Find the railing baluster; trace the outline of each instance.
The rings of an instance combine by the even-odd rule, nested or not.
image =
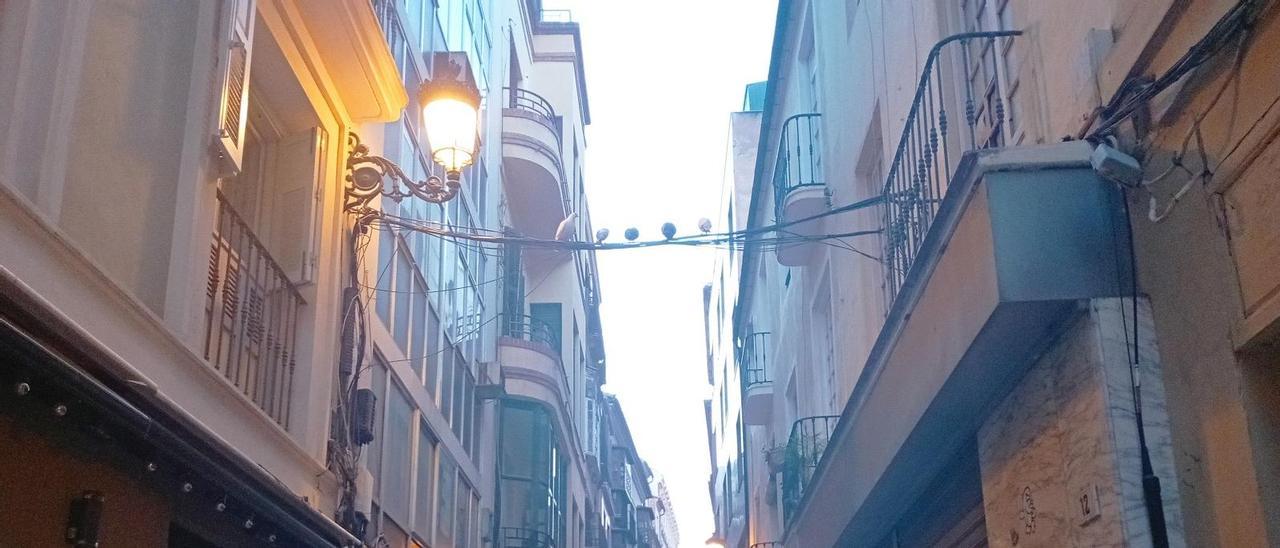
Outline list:
[[[210,255],[210,277],[206,291],[205,335],[204,356],[235,388],[279,424],[287,428],[300,307],[304,303],[296,287],[220,191],[217,195],[218,207]]]
[[[789,523],[804,495],[805,490],[830,442],[830,436],[838,421],[839,416],[814,416],[798,419],[792,426],[785,451],[785,465],[783,471],[783,499],[784,521]]]
[[[999,49],[1005,46],[998,39],[1011,39],[1021,31],[997,31],[957,34],[938,42],[928,55],[882,191],[884,210],[882,220],[884,245],[883,262],[889,305],[897,297],[928,233],[932,222],[950,184],[953,142],[959,145],[958,153],[1004,143],[1010,127],[1006,120],[1009,109],[1002,64],[998,61]],[[975,67],[969,42],[984,41],[979,56],[993,55],[993,90],[974,90],[970,73]],[[945,47],[954,43],[960,47],[958,70],[948,71],[961,75],[960,90],[944,81],[939,58]],[[952,140],[950,134],[956,127],[949,106],[956,106],[948,94],[948,89],[959,94],[955,100],[963,100],[963,112],[968,135],[967,147],[961,138]],[[979,133],[979,117],[991,119],[991,127],[981,129],[992,132],[990,136]],[[978,58],[978,63],[985,63],[985,58]],[[995,93],[989,100],[987,93]]]
[[[823,180],[821,156],[822,152],[820,121],[821,115],[817,113],[807,113],[790,116],[783,124],[779,133],[778,154],[775,162],[773,178],[775,215],[781,222],[783,206],[787,195],[791,190],[805,186],[820,186],[824,184]]]
[[[743,373],[743,381],[747,387],[770,382],[771,378],[768,366],[767,353],[767,338],[770,332],[756,332],[746,337],[739,359]]]

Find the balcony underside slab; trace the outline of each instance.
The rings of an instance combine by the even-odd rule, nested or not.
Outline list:
[[[825,185],[815,184],[806,184],[791,189],[787,192],[782,209],[782,218],[777,220],[781,223],[789,223],[814,216],[827,210],[829,205]],[[824,245],[819,241],[801,241],[778,246],[777,257],[779,263],[788,266],[802,266],[808,263],[815,249]],[[800,237],[811,237],[822,233],[824,225],[821,219],[788,226],[778,232],[781,239],[794,239]]]
[[[827,546],[844,542],[869,543],[883,537],[956,450],[971,441],[986,412],[1020,379],[1083,299],[1122,295],[1129,286],[1129,264],[1117,254],[1127,244],[1120,192],[1114,185],[1099,178],[1088,165],[1089,146],[1081,142],[1057,145],[986,151],[966,156],[896,300],[786,536],[788,546]]]
[[[773,387],[772,382],[765,382],[751,385],[746,388],[743,406],[743,417],[746,424],[751,425],[768,425],[771,418],[773,403]]]
[[[558,141],[550,128],[529,118],[519,111],[506,109],[504,118],[510,126],[503,136],[503,168],[507,181],[508,202],[514,227],[528,237],[552,238],[557,227],[567,214],[562,189],[563,173]]]
[[[543,344],[503,336],[499,339],[498,358],[501,365],[504,390],[505,396],[541,402],[556,411],[557,416],[567,408],[568,386],[559,361],[554,355],[553,350]]]

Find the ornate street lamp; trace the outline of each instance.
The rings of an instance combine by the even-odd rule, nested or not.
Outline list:
[[[455,197],[459,191],[461,170],[472,164],[478,151],[478,115],[480,96],[463,52],[442,52],[434,55],[434,76],[420,87],[419,98],[426,139],[429,144],[431,159],[445,169],[445,179],[432,175],[422,181],[414,181],[394,162],[384,157],[371,154],[355,133],[349,133],[350,154],[347,161],[348,175],[344,211],[365,215],[374,211],[369,204],[376,197],[385,196],[397,202],[410,196],[434,203],[444,203]]]

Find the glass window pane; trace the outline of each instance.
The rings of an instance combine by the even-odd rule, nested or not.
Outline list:
[[[386,512],[400,524],[409,524],[410,484],[402,479],[410,476],[411,468],[411,435],[413,411],[409,399],[397,385],[390,391],[387,408],[387,432],[384,449],[383,474],[388,480],[383,487],[382,497],[381,501]]]
[[[374,437],[366,449],[366,466],[374,480],[373,485],[373,498],[378,499],[380,495],[380,490],[383,449],[383,441],[385,429],[384,423],[386,415],[387,399],[387,365],[378,357],[371,370],[370,383],[376,399],[375,405]]]
[[[475,435],[476,427],[479,417],[479,407],[476,402],[475,397],[475,382],[474,377],[469,371],[464,377],[464,407],[467,411],[467,420],[463,432],[463,442],[464,446],[471,455],[475,455],[476,451],[476,440]]]
[[[430,533],[434,492],[433,487],[434,483],[436,442],[424,421],[419,428],[416,488],[415,492],[414,531],[424,538],[431,538]]]
[[[405,353],[409,352],[410,304],[410,299],[413,288],[412,279],[413,275],[412,266],[404,254],[399,253],[396,260],[395,273],[394,317],[392,329],[394,339]]]
[[[455,435],[461,440],[462,427],[467,417],[465,417],[463,379],[468,374],[467,369],[467,363],[459,351],[455,346],[454,357],[454,365],[452,405],[451,421],[450,424]]]
[[[412,341],[411,348],[407,350],[407,357],[411,359],[410,363],[420,379],[424,377],[423,365],[427,355],[426,342],[427,331],[425,324],[427,313],[427,304],[425,288],[414,274],[414,289],[411,296],[412,308]]]
[[[438,389],[437,384],[439,380],[439,367],[443,360],[439,354],[440,334],[440,323],[434,307],[428,306],[427,323],[425,327],[426,335],[426,375],[425,384],[434,402]]]
[[[447,455],[443,454],[440,457],[439,478],[437,524],[437,538],[442,546],[451,546],[453,535],[453,523],[455,508],[455,500],[454,496],[456,480],[456,466]]]
[[[470,489],[465,483],[459,482],[456,495],[457,495],[455,518],[455,546],[458,548],[467,548],[469,540],[469,519],[470,513],[469,509],[471,500]]]
[[[479,512],[480,512],[480,500],[478,494],[473,490],[471,493],[471,501],[469,519],[472,530],[470,537],[474,546],[479,546],[481,539]]]
[[[377,289],[375,297],[375,307],[377,315],[385,325],[389,325],[392,300],[394,296],[392,292],[392,282],[391,267],[395,249],[394,232],[390,230],[380,230],[378,244],[378,259],[375,285]]]

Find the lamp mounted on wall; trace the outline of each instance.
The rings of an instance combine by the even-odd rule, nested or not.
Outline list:
[[[385,196],[397,202],[409,197],[415,197],[431,203],[444,203],[454,198],[459,191],[461,171],[472,164],[479,148],[478,132],[480,95],[464,52],[440,52],[433,55],[433,76],[421,86],[418,96],[418,105],[421,109],[423,129],[432,161],[442,166],[445,172],[444,180],[432,174],[422,181],[415,181],[396,163],[382,156],[372,155],[355,132],[349,134],[350,153],[347,162],[348,172],[344,211],[365,215],[375,212],[369,203],[379,196]]]

